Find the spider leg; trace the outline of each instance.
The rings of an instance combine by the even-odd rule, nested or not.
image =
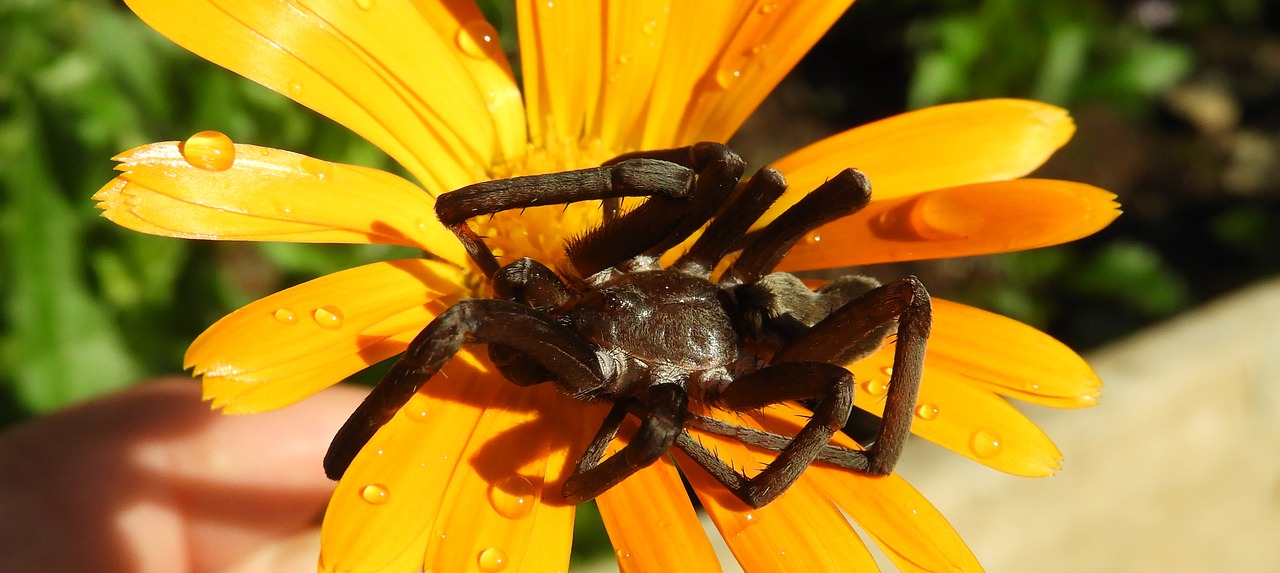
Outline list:
[[[789,400],[818,399],[812,416],[799,432],[781,449],[773,461],[755,476],[749,478],[733,469],[686,434],[675,444],[745,503],[758,508],[770,503],[788,489],[810,464],[822,454],[832,436],[842,426],[852,407],[853,387],[851,374],[841,367],[821,362],[787,362],[768,366],[739,378],[727,386],[717,399],[721,405],[733,411],[751,410]]]
[[[742,188],[728,200],[725,206],[688,251],[678,259],[673,268],[702,276],[708,276],[722,257],[732,250],[733,245],[748,231],[750,227],[787,188],[785,180],[781,173],[769,167],[765,167],[756,172]]]
[[[632,211],[616,218],[608,215],[618,211],[617,204],[605,202],[606,224],[590,231],[570,244],[568,250],[569,258],[579,276],[585,277],[641,254],[655,259],[667,250],[685,239],[710,219],[734,188],[743,172],[745,164],[737,154],[722,144],[703,142],[689,146],[664,150],[648,151],[625,154],[608,161],[604,165],[619,165],[640,159],[666,161],[684,166],[698,173],[695,188],[688,198],[677,200],[653,197]]]
[[[749,446],[776,451],[780,451],[792,442],[792,437],[722,421],[718,419],[691,413],[686,421],[686,428],[696,429],[703,432],[727,437]],[[814,461],[833,465],[869,474],[869,463],[864,452],[826,443],[818,454]],[[851,414],[861,412],[856,408],[852,408]],[[679,440],[676,445],[681,448]]]
[[[625,196],[648,196],[669,198],[685,198],[693,186],[693,173],[687,168],[665,161],[649,159],[635,159],[608,166],[539,175],[518,177],[481,182],[446,193],[437,198],[436,211],[441,222],[456,234],[472,259],[489,278],[501,267],[492,253],[466,221],[475,216],[522,208]]]
[[[609,443],[616,434],[628,407],[625,401],[617,402],[578,464],[574,472],[563,484],[562,494],[568,502],[576,504],[596,497],[614,486],[633,473],[650,465],[666,453],[682,431],[688,400],[687,392],[681,384],[661,383],[648,387],[640,403],[640,427],[621,450],[601,461]]]
[[[894,363],[889,382],[882,419],[873,444],[866,452],[870,463],[869,472],[875,474],[889,474],[896,464],[908,436],[921,380],[926,344],[931,324],[930,296],[916,277],[906,277],[879,287],[846,304],[812,327],[807,334],[786,345],[774,355],[772,364],[817,361],[842,363],[851,351],[856,352],[866,338],[896,318],[898,323]]]
[[[574,332],[544,315],[517,303],[490,299],[466,299],[438,315],[410,344],[405,353],[391,368],[337,433],[324,459],[325,474],[336,480],[343,475],[353,459],[379,428],[388,422],[403,406],[466,342],[497,343],[537,360],[539,365],[554,376],[554,381],[567,392],[576,395],[586,394],[605,384],[592,347]]]
[[[855,169],[845,169],[794,204],[762,229],[756,239],[744,249],[739,257],[725,274],[722,283],[735,284],[750,283],[772,270],[786,253],[806,234],[824,224],[849,215],[861,209],[869,202],[871,193],[870,183],[865,175]]]

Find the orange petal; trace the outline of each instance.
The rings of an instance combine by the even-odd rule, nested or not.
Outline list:
[[[852,129],[810,145],[787,156],[773,165],[787,177],[791,189],[771,209],[764,219],[769,220],[839,171],[852,166],[869,176],[877,201],[941,188],[1022,177],[1038,167],[1073,135],[1074,125],[1066,110],[1034,101],[998,99],[936,106],[903,114]]]
[[[459,242],[436,219],[433,199],[412,183],[386,172],[364,167],[326,162],[287,151],[233,143],[217,132],[202,132],[185,143],[163,142],[137,147],[116,157],[122,174],[94,194],[104,217],[131,229],[165,236],[204,239],[397,244],[421,248],[459,265],[466,265],[467,257]],[[193,155],[196,145],[224,153],[230,165],[217,171]],[[212,139],[215,143],[196,143]]]
[[[443,502],[433,524],[423,563],[425,571],[521,571],[532,572],[567,571],[572,537],[574,508],[559,495],[561,477],[569,462],[566,458],[575,433],[566,429],[562,421],[580,415],[581,403],[559,399],[552,385],[526,389],[503,383],[476,425],[445,490]],[[452,379],[431,382],[453,384]]]
[[[848,521],[823,492],[804,475],[777,500],[762,508],[754,509],[742,502],[698,465],[682,453],[677,453],[677,459],[707,512],[746,572],[801,571],[875,571],[874,560]],[[695,432],[695,438],[737,468],[758,469],[772,458],[723,437]],[[730,422],[758,426],[749,420],[729,417],[722,412],[716,414]]]
[[[186,355],[186,367],[206,376],[205,397],[229,413],[248,413],[281,407],[326,387],[363,368],[401,352],[411,338],[464,291],[458,269],[447,264],[429,260],[412,259],[375,263],[331,274],[250,303],[218,321],[193,342]]]
[[[1089,365],[1074,351],[1046,334],[1012,319],[959,303],[933,298],[933,325],[927,353],[928,367],[944,370],[974,386],[1033,404],[1058,408],[1077,408],[1097,405],[1102,383]]]
[[[982,568],[964,542],[938,510],[897,474],[880,477],[873,477],[823,464],[815,464],[806,470],[805,478],[831,499],[870,535],[901,571],[959,571],[980,572]],[[753,415],[768,430],[785,435],[794,435],[809,412],[787,404],[782,404]],[[833,442],[848,448],[861,449],[852,440],[837,433]]]
[[[931,342],[924,361],[925,366],[912,429],[913,433],[994,469],[1017,475],[1032,477],[1048,476],[1060,467],[1061,454],[1048,437],[1030,420],[1001,397],[940,365],[930,362],[935,352],[946,352],[942,345]],[[894,346],[892,342],[873,355],[847,367],[854,375],[857,386],[855,406],[877,415],[882,415],[887,382],[892,368]],[[975,338],[981,333],[969,333]]]
[[[719,571],[721,567],[714,550],[698,518],[674,464],[669,457],[664,456],[655,463],[635,473],[597,498],[601,515],[615,550],[620,570],[626,572],[671,571]],[[625,441],[619,439],[606,455],[613,455]],[[589,428],[589,435],[594,435],[595,429]]]
[[[485,178],[485,170],[508,153],[523,153],[519,135],[523,132],[518,91],[494,34],[473,2],[443,0],[414,2],[280,2],[273,0],[210,0],[176,3],[160,0],[129,0],[128,4],[144,21],[179,45],[309,107],[352,129],[397,159],[436,194]]]
[[[809,270],[902,261],[960,257],[1030,249],[1071,241],[1091,234],[1105,227],[1120,214],[1113,194],[1086,184],[1044,179],[1019,179],[941,189],[906,197],[873,201],[861,211],[823,226],[796,244],[777,267],[781,270]]]
[[[517,0],[517,9],[521,57],[530,139],[535,146],[554,149],[564,146],[576,147],[597,106],[600,92],[603,17],[601,4],[594,2],[550,2],[543,0]]]
[[[626,2],[604,3],[604,46],[601,63],[602,68],[598,109],[592,116],[593,120],[586,132],[588,137],[598,137],[606,150],[629,150],[639,148],[642,125],[641,121],[647,113],[653,113],[649,107],[650,92],[665,74],[663,68],[665,43],[674,40],[668,35],[670,18],[686,3],[677,3],[673,6],[670,0],[637,0]],[[670,121],[680,120],[677,116]]]
[[[321,533],[320,571],[328,572],[421,571],[425,552],[450,481],[465,462],[463,455],[488,405],[495,402],[498,391],[509,385],[494,373],[486,373],[456,359],[446,364],[443,372],[423,387],[390,422],[377,432],[352,463],[337,486],[326,513]]]
[[[727,141],[742,123],[848,7],[853,0],[759,0],[737,13],[738,18],[728,22],[727,35],[720,41],[718,54],[700,73],[685,115],[677,142],[690,143],[701,140]],[[700,29],[681,27],[684,33],[702,33]],[[698,19],[701,6],[687,15]],[[708,26],[705,19],[697,23],[687,22],[683,24]],[[712,24],[711,34],[721,29]]]

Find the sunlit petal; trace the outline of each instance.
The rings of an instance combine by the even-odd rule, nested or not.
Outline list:
[[[105,217],[127,228],[165,236],[202,239],[310,242],[375,243],[405,245],[427,250],[460,266],[467,264],[467,257],[455,237],[436,220],[433,199],[416,186],[390,173],[365,167],[327,162],[283,150],[227,142],[223,151],[234,157],[227,168],[219,170],[197,167],[184,154],[192,145],[174,142],[143,145],[117,156],[117,170],[124,172],[93,195]]]
[[[593,120],[586,128],[587,137],[598,137],[605,149],[630,150],[639,148],[644,116],[652,111],[649,105],[651,91],[666,73],[662,68],[670,63],[664,59],[664,48],[667,42],[676,40],[668,36],[668,25],[673,12],[693,3],[678,2],[673,6],[671,0],[644,0],[638,1],[604,3],[604,49],[602,55],[602,77],[598,109],[592,116]]]
[[[931,360],[934,353],[947,351],[945,345],[933,343],[929,347],[912,429],[913,433],[985,465],[1012,474],[1033,477],[1049,476],[1060,467],[1061,453],[1043,431],[1003,398],[961,374],[950,371],[945,364],[934,364]],[[890,343],[876,353],[847,367],[854,375],[857,386],[855,406],[877,415],[882,415],[889,374],[892,370],[894,345]]]
[[[942,188],[1022,177],[1038,167],[1069,139],[1074,130],[1074,123],[1066,111],[1051,105],[1025,100],[996,99],[936,106],[902,114],[854,128],[810,145],[772,164],[787,177],[790,189],[766,215],[768,220],[838,172],[851,166],[862,171],[871,179],[874,199],[883,200]]]
[[[356,457],[339,482],[328,507],[321,533],[320,571],[349,573],[421,571],[423,558],[441,508],[450,481],[466,462],[463,455],[488,405],[494,402],[498,391],[509,385],[494,373],[486,373],[456,359],[446,364],[442,374],[427,383],[388,424],[378,431]]]
[[[804,475],[779,498],[762,508],[754,509],[741,501],[688,457],[680,453],[677,459],[707,512],[736,558],[747,572],[797,571],[875,571],[874,561],[855,531],[825,493],[820,490]],[[751,476],[772,458],[737,442],[715,435],[696,432],[694,437],[740,471],[745,468]],[[726,413],[716,412],[725,421],[758,427],[753,420],[728,417]]]
[[[690,143],[701,140],[727,141],[752,112],[848,7],[853,0],[758,0],[752,3],[741,3],[742,8],[726,30],[730,33],[719,42],[719,53],[700,74],[693,98],[680,125],[679,143]],[[712,34],[722,29],[715,23],[705,24]],[[702,33],[683,26],[688,33]],[[697,17],[699,7],[690,16]]]
[[[522,130],[518,90],[492,32],[473,2],[341,2],[254,0],[207,0],[199,1],[129,0],[129,5],[148,24],[183,47],[312,108],[355,131],[397,159],[436,194],[485,178],[485,170],[507,153],[522,153],[518,135]]]
[[[821,227],[796,244],[777,267],[781,270],[806,270],[882,263],[979,255],[1030,249],[1068,242],[1091,234],[1105,227],[1120,214],[1113,194],[1086,184],[1046,179],[1017,179],[946,188],[910,196],[884,200],[875,200],[860,212]]]
[[[535,146],[554,150],[562,146],[576,146],[596,110],[600,94],[602,59],[603,6],[596,2],[550,2],[543,0],[517,0],[517,9],[524,84],[530,139]]]
[[[831,499],[858,524],[894,562],[901,571],[958,571],[979,572],[983,569],[958,534],[936,508],[897,474],[875,478],[824,464],[815,464],[806,471],[805,478]],[[806,420],[807,412],[793,405],[782,404],[752,415],[768,430],[784,435],[794,435]],[[861,449],[852,440],[838,433],[832,442],[853,449]]]
[[[188,349],[185,366],[210,378],[205,397],[229,412],[245,413],[278,408],[339,381],[354,372],[403,351],[409,340],[440,312],[458,299],[463,290],[457,268],[430,260],[412,259],[369,264],[322,277],[253,302],[223,318],[203,333]]]
[[[574,508],[559,496],[560,478],[565,472],[572,432],[564,430],[559,398],[552,386],[524,389],[499,381],[500,387],[473,430],[450,479],[430,533],[422,568],[427,571],[525,571],[529,573],[567,571],[572,535]],[[453,384],[454,380],[435,380],[431,384]],[[433,409],[439,401],[426,406]]]
[[[669,457],[664,456],[656,462],[632,475],[597,498],[602,518],[614,548],[620,570],[626,572],[671,571],[719,571],[720,564],[687,494],[675,465]],[[613,455],[622,445],[619,439],[606,455]]]

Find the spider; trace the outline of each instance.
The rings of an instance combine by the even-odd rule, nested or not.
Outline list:
[[[454,232],[491,283],[495,299],[464,299],[440,314],[417,337],[338,432],[323,462],[328,477],[340,479],[358,451],[466,343],[484,343],[495,366],[512,383],[523,387],[550,381],[574,399],[611,402],[613,406],[561,490],[571,504],[594,498],[677,447],[744,502],[758,509],[776,499],[815,461],[874,475],[886,475],[894,467],[909,433],[931,319],[929,294],[914,276],[881,285],[871,278],[849,274],[812,291],[793,275],[770,271],[799,239],[821,225],[860,210],[870,200],[870,185],[863,173],[846,168],[755,233],[748,230],[787,187],[780,173],[766,166],[739,186],[745,163],[728,146],[700,142],[688,147],[622,155],[596,168],[481,182],[439,196],[435,209],[441,221]],[[604,223],[565,244],[567,263],[560,273],[527,257],[502,266],[466,221],[473,217],[527,207],[602,199]],[[882,420],[866,450],[828,444],[854,410],[852,374],[842,366],[873,352],[894,331],[898,339]],[[801,401],[813,413],[792,438],[691,413],[690,400],[733,411],[749,411],[785,401]],[[694,428],[778,452],[773,462],[749,478],[690,436],[685,428]],[[628,413],[639,419],[639,427],[623,448],[604,460],[606,450]],[[659,256],[706,225],[703,234],[668,268],[658,262]],[[648,197],[640,206],[623,214],[619,201],[626,196]],[[721,265],[722,257],[741,250],[731,264]]]

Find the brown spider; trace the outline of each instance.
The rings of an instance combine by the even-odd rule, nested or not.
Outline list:
[[[870,474],[888,474],[894,467],[910,429],[931,317],[928,293],[914,276],[880,286],[874,279],[851,274],[812,291],[790,273],[770,272],[798,239],[823,224],[860,210],[870,200],[870,184],[862,173],[846,168],[757,232],[747,230],[787,188],[779,172],[765,167],[734,192],[744,169],[742,159],[722,144],[700,143],[689,147],[624,155],[596,168],[478,183],[440,196],[435,209],[492,283],[495,299],[466,299],[442,313],[422,331],[334,438],[324,463],[327,476],[337,480],[369,439],[466,343],[485,343],[494,363],[509,381],[522,387],[549,381],[579,400],[613,402],[613,407],[561,491],[571,503],[592,499],[665,454],[673,446],[682,450],[746,503],[759,508],[779,497],[815,460]],[[605,201],[604,224],[566,244],[568,267],[561,276],[539,262],[524,257],[503,267],[466,222],[471,217],[513,209],[586,200]],[[875,351],[896,325],[897,347],[882,421],[868,450],[854,450],[827,443],[853,412],[853,376],[841,366]],[[793,399],[807,404],[814,414],[793,438],[756,430],[689,413],[689,399],[733,411],[746,411]],[[738,472],[687,434],[687,426],[780,452],[774,461],[752,478]],[[641,425],[624,448],[605,460],[603,454],[629,412]],[[657,258],[706,224],[705,232],[672,266],[663,268]],[[618,205],[622,196],[648,196],[640,206],[622,215]],[[742,250],[715,283],[709,278],[723,256]]]

